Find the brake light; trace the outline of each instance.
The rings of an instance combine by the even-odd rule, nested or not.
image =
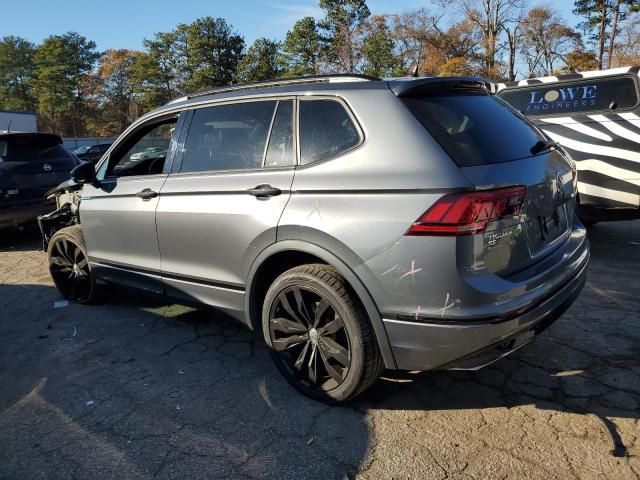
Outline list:
[[[442,197],[413,224],[406,233],[406,235],[431,235],[450,236],[474,234],[483,232],[490,223],[498,219],[519,215],[523,204],[527,188],[523,186],[512,187],[475,192],[448,194]]]

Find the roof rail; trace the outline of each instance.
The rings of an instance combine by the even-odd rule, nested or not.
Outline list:
[[[182,98],[188,99],[221,93],[261,88],[273,88],[281,86],[300,84],[325,83],[335,83],[357,81],[380,81],[380,78],[368,75],[358,74],[329,74],[325,75],[314,75],[285,78],[224,86],[217,88],[188,94]]]

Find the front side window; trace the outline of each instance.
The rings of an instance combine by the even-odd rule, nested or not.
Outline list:
[[[277,101],[259,101],[209,107],[195,110],[182,157],[181,172],[191,172],[248,169],[262,168],[270,128],[276,112]]]
[[[304,100],[300,102],[300,151],[302,164],[307,164],[333,157],[345,152],[360,143],[360,134],[342,103],[334,100],[326,100]]]
[[[502,90],[498,95],[526,115],[536,116],[577,113],[597,110],[612,111],[630,108],[636,105],[638,101],[636,86],[632,77],[619,77],[617,78],[609,78],[584,80],[568,83],[557,83],[545,84],[522,88]]]
[[[120,177],[159,174],[163,172],[165,162],[176,126],[177,118],[172,118],[167,120],[144,127],[136,132],[119,147],[111,157],[106,177]]]

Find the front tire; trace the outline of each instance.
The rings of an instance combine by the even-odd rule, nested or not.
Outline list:
[[[94,304],[99,302],[102,296],[101,287],[97,284],[94,276],[91,271],[88,260],[88,256],[81,228],[78,224],[62,229],[55,233],[50,240],[48,248],[49,270],[54,283],[62,296],[72,302],[82,304]]]
[[[313,398],[332,403],[344,402],[363,392],[381,375],[384,365],[376,341],[367,317],[360,303],[345,281],[333,267],[319,264],[312,264],[296,267],[281,274],[268,289],[263,306],[262,317],[263,334],[274,362],[287,381],[304,394]]]

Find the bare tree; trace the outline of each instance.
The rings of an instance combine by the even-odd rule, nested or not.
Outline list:
[[[616,44],[612,54],[613,58],[611,64],[612,67],[628,65],[640,65],[640,15],[633,15],[622,27],[616,39]]]
[[[500,46],[499,40],[501,32],[505,30],[506,24],[514,21],[514,14],[524,6],[525,0],[459,0],[463,7],[466,17],[478,27],[482,34],[485,53],[485,73],[490,76],[495,75],[496,59]]]
[[[507,38],[507,45],[508,49],[507,56],[507,77],[510,82],[516,79],[516,73],[515,69],[517,52],[519,46],[523,38],[521,20],[520,18],[517,22],[514,22],[510,25],[506,23],[503,29]]]
[[[529,78],[553,74],[558,61],[567,64],[565,57],[572,49],[581,47],[581,35],[571,28],[556,14],[547,7],[537,7],[530,10],[520,23],[523,33],[523,44],[521,50],[529,69]]]

